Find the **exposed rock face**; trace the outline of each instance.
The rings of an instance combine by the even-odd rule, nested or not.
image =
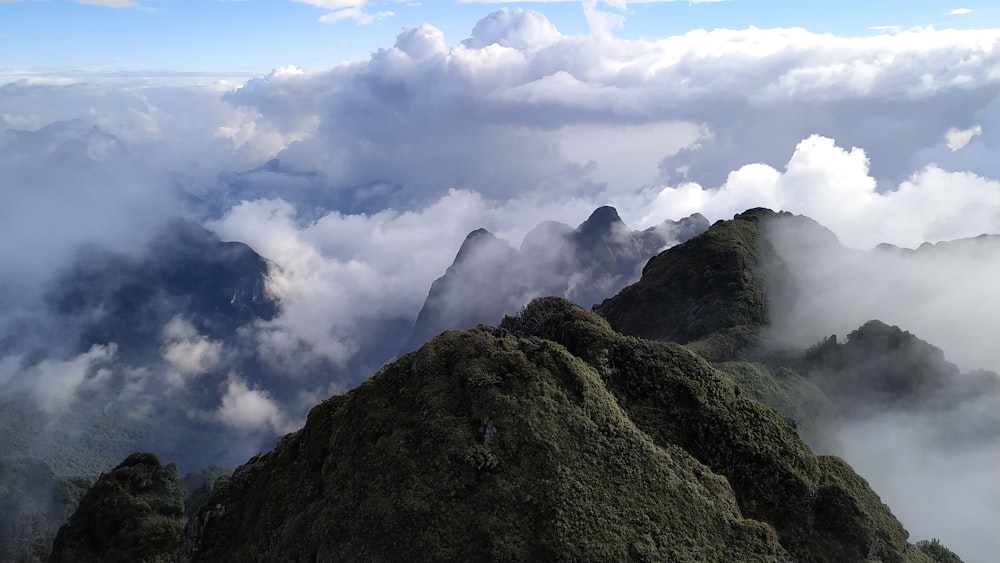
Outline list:
[[[708,221],[698,214],[676,221],[667,221],[643,231],[633,231],[627,227],[613,207],[604,206],[597,209],[577,228],[553,221],[544,222],[527,234],[518,251],[483,229],[470,233],[449,270],[433,284],[410,337],[403,348],[404,352],[414,349],[444,330],[470,328],[480,324],[494,322],[503,315],[515,312],[537,296],[560,295],[587,307],[613,294],[636,278],[643,264],[666,246],[686,240],[708,229]]]
[[[88,491],[67,523],[59,530],[52,548],[50,563],[121,562],[175,562],[184,523],[184,501],[176,469],[172,463],[164,466],[154,454],[137,453],[131,455],[114,469],[100,477],[95,485]]]

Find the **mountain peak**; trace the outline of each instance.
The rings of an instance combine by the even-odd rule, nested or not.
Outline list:
[[[598,235],[607,232],[616,225],[625,225],[615,208],[610,206],[601,206],[594,211],[587,220],[578,227],[577,232],[584,236],[589,236]]]
[[[454,264],[459,264],[465,261],[479,246],[488,245],[500,241],[496,236],[484,228],[478,228],[467,235],[455,257]]]

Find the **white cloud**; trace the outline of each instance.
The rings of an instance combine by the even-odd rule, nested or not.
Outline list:
[[[270,432],[279,434],[286,433],[294,429],[277,404],[266,391],[251,387],[247,382],[235,375],[231,375],[227,383],[225,392],[216,413],[217,419],[228,426],[247,432]]]
[[[982,133],[982,128],[979,124],[963,130],[955,128],[950,128],[945,135],[947,147],[952,151],[957,151],[968,145],[972,138]]]
[[[371,13],[366,10],[369,0],[292,0],[296,2],[309,4],[329,11],[318,18],[321,23],[333,24],[345,20],[354,20],[357,25],[366,25],[387,17],[395,15],[390,11]]]
[[[188,321],[177,315],[163,327],[161,338],[163,342],[162,353],[163,357],[170,365],[174,371],[168,375],[168,381],[175,386],[183,384],[186,377],[200,375],[215,369],[220,363],[222,356],[222,342],[213,341],[199,334],[197,329]]]
[[[972,12],[972,10],[967,8],[956,8],[956,9],[949,10],[948,15],[963,15],[968,14]]]
[[[836,146],[832,139],[813,136],[799,143],[783,172],[763,164],[749,164],[731,172],[723,185],[714,190],[692,183],[649,190],[655,195],[649,205],[649,213],[644,223],[671,211],[683,214],[701,212],[712,218],[727,218],[749,207],[760,206],[786,210],[812,217],[838,234],[844,243],[855,248],[870,248],[882,242],[914,247],[924,242],[973,236],[986,232],[1000,232],[1000,182],[967,173],[953,173],[931,165],[918,171],[890,191],[878,191],[876,180],[869,175],[869,158],[859,147],[848,150]]]
[[[71,0],[76,3],[113,8],[134,8],[141,6],[133,0]]]
[[[94,345],[88,351],[68,360],[45,359],[28,366],[21,366],[22,359],[15,357],[0,358],[0,383],[24,390],[36,401],[41,409],[50,414],[63,414],[75,400],[78,390],[91,382],[98,384],[112,373],[106,367],[116,354],[117,347],[114,343],[106,345]]]

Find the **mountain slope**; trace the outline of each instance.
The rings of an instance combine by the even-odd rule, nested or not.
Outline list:
[[[142,561],[152,563],[175,561],[184,521],[183,495],[175,466],[171,464],[163,465],[155,455],[135,452],[111,471],[101,476],[80,502],[79,506],[64,526],[60,528],[52,548],[51,563],[70,563]]]
[[[573,561],[641,560],[714,561],[777,561],[781,550],[768,526],[741,518],[728,484],[676,446],[659,447],[633,425],[593,370],[559,346],[536,338],[516,339],[482,328],[442,335],[414,353],[408,354],[347,395],[331,398],[313,410],[305,427],[279,444],[273,453],[256,458],[237,470],[227,488],[213,496],[196,523],[197,541],[188,546],[185,561],[353,560],[406,561],[420,560]]]
[[[803,561],[856,561],[876,552],[886,562],[929,561],[861,478],[837,457],[814,456],[778,413],[740,394],[738,386],[682,347],[617,336],[602,319],[562,299],[535,300],[519,317],[506,319],[501,327],[447,333],[395,362],[354,391],[330,399],[313,409],[305,428],[285,438],[274,451],[242,465],[188,526],[182,561],[355,560],[402,561],[419,560],[576,561],[638,560],[717,561],[788,561],[790,556]]]
[[[638,428],[659,444],[680,446],[715,472],[727,477],[745,516],[773,524],[783,545],[797,559],[805,561],[854,561],[866,559],[876,543],[882,561],[922,560],[906,542],[908,534],[871,489],[845,462],[832,456],[814,456],[785,418],[775,411],[743,395],[739,385],[681,346],[626,337],[613,332],[603,319],[559,299],[536,300],[517,317],[505,319],[503,327],[515,333],[553,339],[596,369]]]
[[[768,323],[767,284],[762,264],[775,256],[773,250],[756,225],[763,218],[770,218],[774,213],[766,210],[752,210],[737,216],[731,221],[715,223],[712,228],[684,244],[668,249],[647,262],[639,281],[594,308],[619,332],[648,339],[690,343],[721,332],[754,335]]]

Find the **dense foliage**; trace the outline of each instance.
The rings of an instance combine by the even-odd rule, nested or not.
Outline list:
[[[357,389],[315,407],[304,429],[282,441],[274,451],[237,469],[228,485],[212,497],[197,519],[185,561],[413,561],[417,560],[576,561],[642,560],[649,561],[778,561],[782,551],[770,526],[742,518],[728,482],[673,444],[656,445],[632,423],[594,369],[553,342],[534,337],[512,338],[500,331],[485,328],[445,334],[397,361]]]
[[[146,453],[134,453],[111,471],[102,475],[82,499],[78,508],[57,534],[50,559],[51,563],[132,562],[162,563],[175,561],[184,522],[183,495],[175,466],[171,464],[163,465],[155,455]]]
[[[51,547],[51,542],[59,527],[70,515],[92,482],[85,479],[70,479],[59,477],[43,462],[30,458],[9,458],[0,460],[0,506],[4,515],[0,520],[0,561],[38,562],[47,560]]]
[[[639,281],[595,308],[615,330],[627,335],[686,344],[709,338],[714,340],[697,350],[713,361],[730,357],[754,340],[758,331],[768,323],[767,282],[763,266],[766,260],[774,260],[774,251],[761,233],[757,223],[776,214],[766,210],[751,210],[730,221],[717,223],[704,233],[659,254],[648,262]]]
[[[661,446],[678,446],[729,480],[744,515],[773,525],[783,546],[797,559],[804,561],[856,561],[868,558],[874,544],[882,562],[924,560],[907,542],[908,534],[862,478],[839,458],[813,455],[783,415],[743,394],[739,385],[681,346],[632,338],[614,333],[604,320],[565,301],[549,298],[533,302],[519,317],[505,319],[503,327],[518,335],[535,335],[554,340],[595,368],[636,426]]]

